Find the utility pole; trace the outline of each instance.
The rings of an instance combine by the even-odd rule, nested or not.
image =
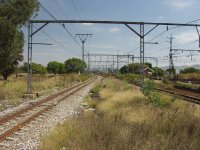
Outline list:
[[[129,63],[129,59],[130,55],[128,53],[128,65]]]
[[[118,74],[119,66],[119,58],[117,53],[117,72]]]
[[[169,59],[169,77],[172,78],[172,76],[175,80],[175,73],[173,59],[173,48],[172,50],[173,45],[173,41],[174,37],[171,35],[170,39],[169,37],[170,41],[170,46]]]
[[[75,34],[76,37],[77,35],[82,43],[82,59],[84,62],[84,51],[85,43],[88,37],[90,36],[90,37],[94,34]]]
[[[115,67],[114,56],[113,59],[113,67],[112,72],[114,72],[114,65]]]
[[[133,75],[134,73],[134,56],[132,56],[132,60],[133,68]]]
[[[90,55],[88,51],[88,72],[90,72]]]

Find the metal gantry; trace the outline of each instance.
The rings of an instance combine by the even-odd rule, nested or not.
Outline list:
[[[143,71],[144,65],[144,38],[151,32],[159,26],[179,26],[196,27],[196,28],[200,26],[199,24],[193,24],[175,23],[163,23],[145,22],[141,22],[123,21],[104,21],[86,20],[30,20],[28,28],[29,28],[28,37],[30,40],[28,45],[29,47],[28,48],[29,53],[28,58],[29,67],[28,74],[28,91],[30,94],[32,90],[31,85],[32,81],[31,79],[32,73],[32,69],[31,65],[32,61],[32,44],[29,46],[29,45],[31,40],[31,44],[32,42],[32,35],[33,37],[32,30],[32,25],[35,24],[43,24],[40,28],[35,31],[34,34],[36,33],[48,24],[50,23],[57,24],[57,23],[62,24],[69,23],[73,24],[78,23],[84,23],[103,24],[121,24],[126,26],[137,35],[139,36],[140,40],[140,68],[141,70],[140,75],[141,89],[143,89],[144,83],[144,75],[142,69]],[[139,33],[130,26],[131,25],[139,25],[140,27],[140,31]],[[151,26],[153,25],[154,27],[145,33],[145,25]]]
[[[200,50],[183,49],[173,49],[173,41],[174,37],[171,35],[169,43],[170,43],[169,60],[169,77],[174,80],[175,83],[175,75],[176,77],[175,73],[175,69],[174,65],[173,58],[176,53],[180,51],[183,52],[190,52],[191,61],[192,61],[194,53],[193,55],[192,52],[198,52],[199,54]]]
[[[118,71],[121,66],[122,68],[122,65],[126,65],[130,63],[130,62],[134,64],[135,60],[136,59],[140,60],[140,57],[132,55],[125,55],[115,54],[117,55],[113,54],[92,54],[88,53],[87,56],[88,62],[87,60],[88,64],[88,69],[90,66],[94,66],[92,67],[94,68],[100,64],[104,64],[112,66],[112,67],[109,68],[113,71],[111,72]],[[156,57],[144,57],[145,60],[149,60],[149,61],[153,60],[155,63],[157,68],[158,64],[158,58]],[[86,56],[85,54],[85,58],[86,60]]]
[[[78,36],[82,44],[82,59],[84,62],[84,57],[85,51],[84,53],[85,43],[86,41],[89,36],[91,37],[93,34],[75,34],[75,36]]]

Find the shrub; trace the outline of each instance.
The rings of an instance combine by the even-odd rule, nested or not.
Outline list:
[[[97,86],[93,86],[95,87],[90,90],[91,95],[89,96],[94,97],[99,97],[100,95],[100,93],[99,93],[101,89],[101,86],[99,85],[95,85]]]
[[[154,81],[150,80],[148,80],[147,82],[146,80],[143,91],[145,96],[147,96],[148,100],[153,104],[157,106],[163,106],[163,102],[161,100],[159,92],[156,90],[156,83]]]

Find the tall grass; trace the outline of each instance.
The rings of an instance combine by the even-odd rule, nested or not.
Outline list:
[[[200,80],[200,73],[189,73],[185,74],[179,74],[178,77],[180,79],[187,79],[196,80]]]
[[[82,81],[83,81],[89,78],[90,76],[91,75],[83,74],[79,76],[78,74],[66,74],[68,75],[56,76],[44,76],[34,75],[33,78],[33,82],[32,86],[33,92],[39,92],[44,91],[40,94],[45,94],[45,90],[46,91],[51,90],[56,87],[64,87],[73,82]],[[27,90],[27,81],[26,77],[22,76],[23,77],[15,78],[11,78],[10,80],[6,81],[0,81],[0,105],[2,100],[6,100],[7,102],[7,104],[18,103],[22,100],[21,99],[26,92]]]
[[[114,150],[123,149],[130,150],[135,149],[139,150],[150,149],[154,150],[161,149],[199,149],[200,145],[199,141],[200,139],[200,133],[199,110],[197,106],[185,103],[178,100],[170,101],[168,106],[164,107],[155,106],[145,97],[141,93],[138,88],[127,85],[129,84],[114,79],[104,80],[101,86],[100,98],[96,102],[96,113],[84,113],[78,117],[69,119],[63,125],[58,125],[54,131],[44,137],[39,147],[40,150],[58,150],[63,148],[73,150]],[[163,96],[160,100],[171,100],[171,98],[167,96]],[[89,100],[94,102],[94,99]]]

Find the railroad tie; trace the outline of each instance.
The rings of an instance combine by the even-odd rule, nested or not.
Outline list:
[[[12,134],[22,136],[25,134],[19,132],[15,132]]]
[[[21,128],[22,131],[29,131],[29,129],[25,128]],[[33,126],[31,126],[29,125],[31,127]],[[27,125],[27,126],[28,126],[28,125]]]
[[[9,147],[11,146],[7,143],[5,143],[1,142],[0,145],[0,147]]]
[[[6,140],[13,141],[17,141],[19,139],[11,137],[6,137]]]

